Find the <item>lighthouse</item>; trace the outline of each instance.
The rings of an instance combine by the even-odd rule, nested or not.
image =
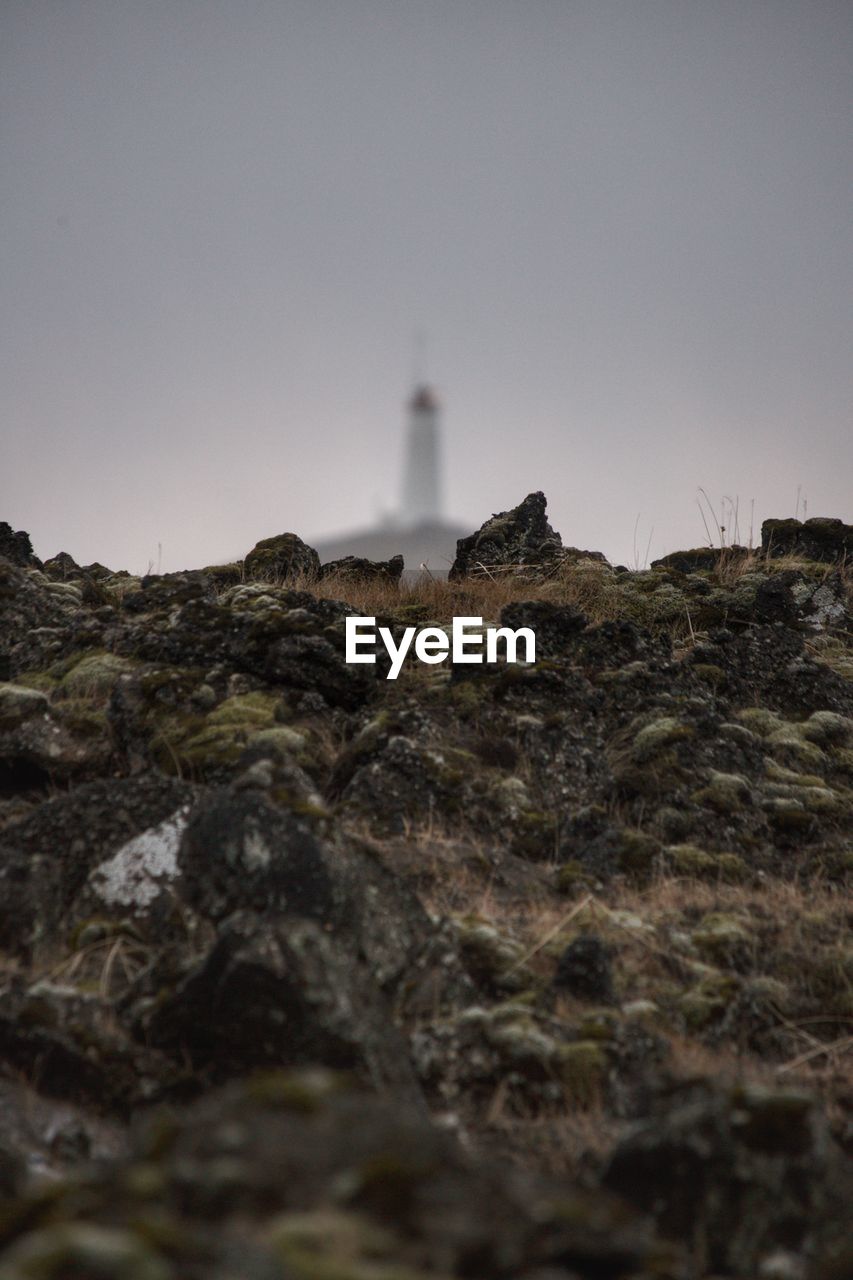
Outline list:
[[[439,401],[429,385],[418,385],[408,403],[408,423],[400,520],[402,525],[409,527],[440,522],[442,514],[440,472]]]

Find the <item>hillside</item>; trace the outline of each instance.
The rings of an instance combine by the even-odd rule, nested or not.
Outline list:
[[[26,534],[0,529],[0,1279],[122,1277],[132,1280],[388,1280],[763,1277],[767,1280],[839,1280],[853,1273],[849,1212],[853,1187],[853,906],[853,527],[832,520],[766,521],[760,549],[705,546],[633,572],[563,543],[537,493],[460,542],[449,581],[400,581],[400,566],[327,566],[292,533],[267,541],[239,564],[140,579],[63,555],[39,562]],[[536,664],[405,664],[399,680],[386,680],[387,666],[344,662],[344,620],[370,614],[395,635],[463,615],[536,632]]]

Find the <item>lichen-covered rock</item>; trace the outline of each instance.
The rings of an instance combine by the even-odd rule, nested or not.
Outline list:
[[[314,579],[320,575],[320,561],[316,551],[305,543],[295,533],[285,533],[259,541],[247,555],[244,562],[244,572],[247,579],[261,579],[273,582],[282,582],[294,579]]]
[[[515,509],[494,515],[474,534],[459,540],[455,560],[449,572],[449,579],[458,580],[470,576],[484,576],[504,572],[528,573],[545,570],[552,567],[562,548],[561,536],[552,529],[546,518],[546,499],[542,491],[529,494]]]
[[[37,949],[50,951],[76,924],[75,902],[86,903],[89,877],[96,867],[107,868],[103,879],[116,890],[101,903],[115,910],[129,907],[116,863],[112,863],[114,875],[109,874],[110,862],[129,844],[184,809],[194,796],[194,789],[177,781],[153,775],[132,779],[99,780],[80,785],[67,795],[59,795],[35,809],[28,817],[0,832],[0,948],[23,956]],[[126,871],[130,877],[141,876],[145,864],[136,846]],[[79,909],[93,915],[88,905]]]
[[[396,555],[385,561],[375,561],[351,555],[323,564],[320,571],[320,579],[335,578],[343,581],[362,582],[370,581],[392,583],[400,581],[404,566],[404,559],[402,555]]]
[[[836,518],[814,517],[802,522],[795,519],[771,519],[763,521],[761,533],[762,552],[771,557],[794,556],[817,562],[834,563],[849,561],[853,556],[853,527]]]

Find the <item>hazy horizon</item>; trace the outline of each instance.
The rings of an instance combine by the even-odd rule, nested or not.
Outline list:
[[[739,498],[743,540],[768,517],[827,515],[853,521],[853,336],[849,175],[853,169],[853,7],[845,3],[558,0],[283,0],[148,0],[8,0],[0,12],[0,391],[3,420],[0,519],[29,532],[42,559],[60,551],[141,573],[160,556],[164,572],[243,556],[259,539],[291,529],[310,543],[370,524],[398,504],[415,329],[429,333],[425,376],[442,397],[445,515],[473,528],[541,488],[562,539],[628,564],[650,557],[708,541],[696,503],[700,485],[714,503]]]

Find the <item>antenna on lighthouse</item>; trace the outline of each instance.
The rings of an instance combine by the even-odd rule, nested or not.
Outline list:
[[[413,346],[412,385],[416,387],[425,382],[427,374],[427,336],[425,330],[420,327],[416,327],[413,333]]]

